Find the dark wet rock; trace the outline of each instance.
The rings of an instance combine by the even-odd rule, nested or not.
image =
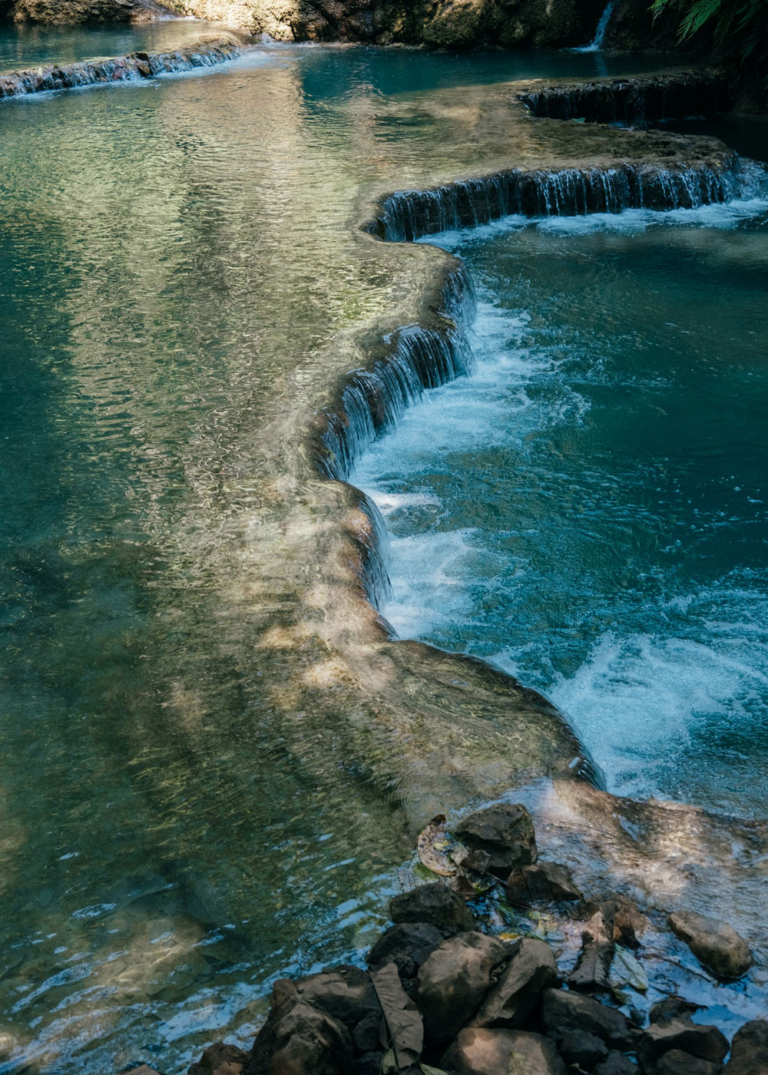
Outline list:
[[[219,1042],[212,1045],[205,1050],[200,1059],[189,1068],[188,1075],[240,1075],[248,1062],[248,1054],[234,1045]]]
[[[457,1029],[475,1016],[491,983],[491,973],[508,959],[508,950],[501,942],[478,932],[465,932],[445,941],[430,955],[418,972],[416,999],[422,1015],[427,1039],[434,1043],[446,1043],[454,1037]]]
[[[496,983],[486,997],[473,1021],[473,1025],[482,1027],[515,1029],[523,1026],[538,1004],[544,990],[557,980],[557,966],[552,950],[545,942],[533,939],[524,939]]]
[[[460,1075],[508,1075],[519,1070],[527,1075],[565,1075],[566,1068],[555,1047],[547,1038],[529,1032],[506,1030],[491,1030],[483,1028],[466,1028],[460,1032],[456,1041],[442,1058],[441,1067],[447,1071],[456,1072]],[[518,1063],[513,1067],[513,1058]]]
[[[651,1024],[667,1022],[678,1016],[692,1015],[703,1006],[685,1000],[677,996],[670,996],[652,1006],[649,1013],[649,1019]]]
[[[630,1050],[634,1048],[642,1034],[632,1026],[624,1015],[617,1010],[601,1004],[593,998],[574,992],[550,989],[544,992],[542,1014],[542,1020],[546,1033],[556,1041],[560,1041],[571,1031],[580,1030],[593,1034],[615,1050]]]
[[[566,867],[554,863],[540,862],[513,870],[507,880],[507,895],[512,904],[525,905],[538,902],[573,901],[581,899],[582,895]]]
[[[678,1050],[671,1050],[663,1055],[653,1070],[653,1075],[719,1075],[722,1071],[722,1065],[692,1055]]]
[[[395,963],[401,978],[408,979],[415,977],[418,969],[435,948],[451,934],[447,931],[439,929],[428,923],[406,922],[395,926],[385,932],[369,952],[366,962],[372,970],[391,962]]]
[[[299,998],[344,1024],[351,1033],[362,1020],[372,1015],[380,1020],[383,1014],[370,975],[356,966],[339,966],[297,981],[295,985]]]
[[[728,1042],[720,1030],[713,1026],[705,1026],[693,1023],[688,1016],[678,1016],[664,1022],[653,1024],[643,1032],[637,1048],[637,1054],[641,1065],[650,1070],[653,1066],[665,1053],[676,1050],[716,1063],[721,1063],[730,1049]]]
[[[582,948],[575,967],[568,978],[569,985],[573,988],[584,990],[610,989],[609,972],[615,951],[615,944],[608,930],[602,910],[598,910],[592,917],[582,935]]]
[[[649,924],[647,919],[639,910],[636,904],[629,898],[621,895],[617,895],[599,905],[604,917],[608,931],[614,942],[636,950],[640,945],[639,939]]]
[[[456,835],[473,852],[481,852],[487,855],[487,871],[505,880],[511,871],[535,863],[538,857],[532,820],[526,808],[515,804],[498,804],[467,816],[456,828]]]
[[[374,1052],[372,1051],[355,1057],[353,1068],[353,1075],[381,1075],[381,1071],[383,1052],[379,1051]]]
[[[639,1075],[640,1070],[636,1064],[617,1050],[611,1050],[608,1055],[607,1059],[599,1063],[595,1068],[594,1075]]]
[[[725,1069],[726,1075],[768,1075],[768,1020],[755,1020],[744,1025],[734,1036],[731,1048],[731,1055]]]
[[[9,15],[17,22],[31,22],[48,25],[68,25],[105,22],[142,22],[161,17],[168,17],[169,9],[152,0],[60,0],[12,0],[7,6]]]
[[[380,1046],[380,1031],[382,1018],[380,1013],[371,1012],[362,1017],[352,1030],[351,1035],[354,1050],[356,1054],[366,1054],[378,1050]]]
[[[686,943],[699,961],[717,977],[726,980],[739,978],[746,974],[752,964],[752,956],[746,941],[727,923],[692,912],[680,912],[669,915],[668,923],[675,935]]]
[[[427,923],[437,928],[455,933],[476,929],[475,922],[463,899],[441,882],[419,886],[392,899],[389,905],[390,916],[395,924],[407,923]]]
[[[559,1043],[559,1052],[569,1065],[575,1064],[585,1070],[590,1070],[599,1062],[607,1059],[609,1051],[603,1040],[588,1032],[579,1030],[575,1030],[567,1033]]]
[[[286,980],[278,980],[273,988],[271,1000],[272,1007],[266,1023],[257,1036],[250,1054],[244,1075],[323,1075],[353,1075],[353,1053],[349,1031],[344,1024],[301,999],[293,983]]]

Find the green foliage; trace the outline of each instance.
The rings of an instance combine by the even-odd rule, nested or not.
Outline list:
[[[655,15],[675,10],[680,13],[679,35],[680,41],[687,41],[695,37],[699,39],[709,37],[713,43],[729,59],[768,74],[768,0],[654,0],[652,8]]]

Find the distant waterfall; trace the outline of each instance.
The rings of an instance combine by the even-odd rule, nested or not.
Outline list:
[[[609,0],[601,15],[596,31],[595,36],[591,43],[574,50],[580,52],[597,52],[602,50],[603,45],[607,29],[616,4],[616,0]]]

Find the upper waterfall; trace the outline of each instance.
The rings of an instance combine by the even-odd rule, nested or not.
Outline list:
[[[616,0],[609,0],[601,15],[596,29],[595,36],[589,44],[574,50],[580,52],[597,52],[602,50],[605,37],[610,20],[616,4]]]

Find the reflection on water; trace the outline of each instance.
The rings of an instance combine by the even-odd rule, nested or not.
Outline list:
[[[430,173],[476,163],[478,107],[469,93],[431,110],[425,87],[510,77],[590,72],[590,58],[564,55],[441,57],[400,50],[272,48],[206,77],[67,94],[0,105],[3,224],[0,234],[0,405],[3,439],[0,581],[3,589],[0,742],[0,1058],[0,1071],[106,1072],[160,1052],[164,1069],[177,1070],[224,1025],[238,1023],[245,1040],[271,977],[355,954],[368,940],[397,865],[412,846],[398,809],[403,787],[371,777],[375,711],[352,705],[345,720],[332,719],[343,682],[321,642],[294,626],[296,604],[316,583],[315,568],[281,505],[290,502],[296,423],[327,391],[327,348],[337,332],[379,314],[418,285],[398,267],[424,265],[421,252],[361,243],[349,227],[361,187],[429,181]],[[19,33],[16,65],[42,60],[52,38]],[[71,37],[71,58],[95,51],[91,31]],[[519,152],[538,152],[526,120]],[[379,735],[381,756],[404,749]],[[166,29],[135,30],[135,45]],[[310,671],[295,683],[296,652]],[[321,693],[325,708],[302,704]]]
[[[400,634],[487,657],[547,694],[569,716],[616,793],[677,798],[739,814],[764,816],[768,784],[768,636],[766,550],[768,539],[765,418],[768,405],[768,201],[659,214],[631,211],[621,216],[520,221],[442,240],[461,252],[478,280],[477,376],[437,390],[362,461],[353,478],[379,501],[392,533],[393,602],[383,609]]]
[[[0,24],[0,73],[52,63],[62,64],[103,57],[124,55],[133,51],[155,52],[190,46],[202,39],[220,37],[222,32],[220,24],[188,19],[168,19],[136,26],[109,24],[84,27],[46,27],[24,24]]]

